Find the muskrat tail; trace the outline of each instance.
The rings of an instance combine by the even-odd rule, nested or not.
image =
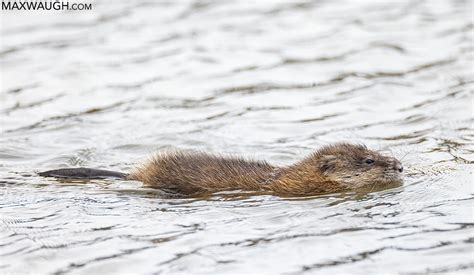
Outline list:
[[[62,169],[58,169],[41,172],[37,174],[44,177],[69,178],[76,179],[97,179],[112,178],[127,179],[128,175],[127,173],[117,172],[113,171],[96,169],[86,168],[64,168]]]

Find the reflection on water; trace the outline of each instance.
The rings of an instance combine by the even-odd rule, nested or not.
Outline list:
[[[121,272],[146,273],[353,273],[470,272],[474,269],[472,168],[474,147],[472,124],[473,42],[472,1],[345,2],[265,1],[260,3],[193,1],[156,2],[144,1],[123,2],[93,1],[93,12],[2,12],[0,60],[1,67],[0,204],[0,272],[78,273]],[[35,171],[61,167],[84,166],[127,171],[152,152],[175,147],[243,155],[284,165],[300,158],[319,146],[336,141],[360,142],[401,159],[406,168],[405,185],[382,190],[292,198],[275,197],[267,194],[223,193],[197,198],[167,198],[158,190],[144,189],[140,183],[121,181],[58,182],[37,177]]]

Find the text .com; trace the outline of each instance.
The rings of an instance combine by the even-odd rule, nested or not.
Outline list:
[[[1,1],[1,10],[22,11],[28,11],[43,10],[47,11],[51,10],[55,11],[64,10],[75,10],[79,11],[84,10],[92,10],[92,3],[72,3],[65,1]]]

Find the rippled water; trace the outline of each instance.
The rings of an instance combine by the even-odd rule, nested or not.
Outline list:
[[[108,1],[93,2],[93,11],[73,12],[2,12],[1,19],[0,254],[0,274],[10,272],[95,274],[104,273],[273,273],[373,273],[474,272],[473,165],[474,137],[473,124],[473,3],[469,1],[314,1],[259,1]],[[403,187],[367,193],[349,193],[300,198],[282,198],[268,195],[220,194],[204,198],[164,199],[157,190],[143,188],[139,182],[114,181],[56,181],[35,176],[35,171],[63,167],[85,166],[127,171],[153,152],[171,147],[238,154],[283,165],[298,159],[322,145],[338,141],[360,142],[401,159],[407,170]]]

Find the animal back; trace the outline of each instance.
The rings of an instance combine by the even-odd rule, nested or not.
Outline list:
[[[269,179],[275,168],[265,162],[246,160],[242,158],[226,157],[216,156],[198,152],[176,152],[172,153],[162,153],[155,156],[131,174],[129,178],[142,181],[147,186],[184,194],[190,194],[204,192],[214,192],[228,190],[260,190],[265,189],[265,182]]]

